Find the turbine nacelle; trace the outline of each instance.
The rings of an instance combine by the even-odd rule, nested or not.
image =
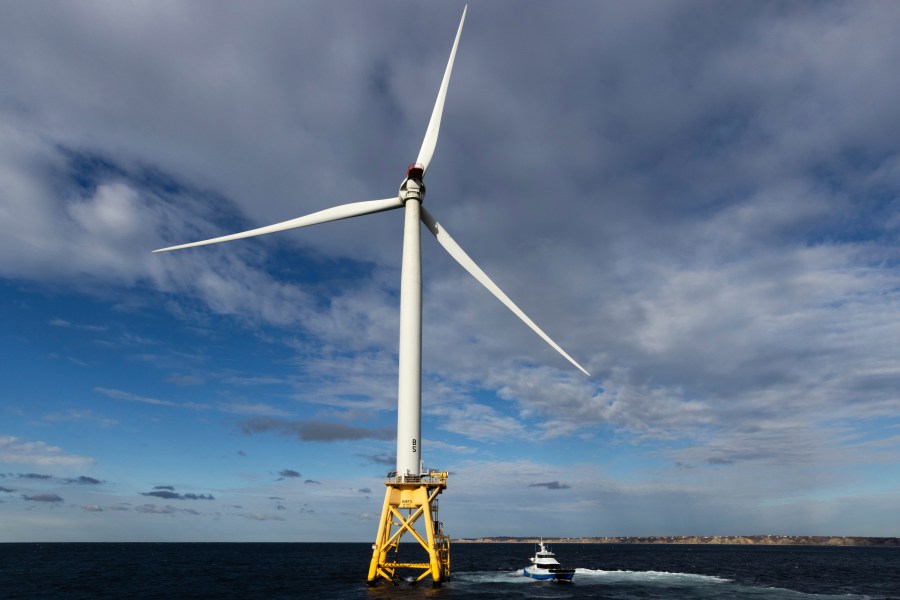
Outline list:
[[[424,200],[426,189],[422,180],[425,172],[425,166],[419,163],[413,163],[408,166],[407,176],[400,186],[398,197],[405,205],[408,200],[418,200],[421,205]]]

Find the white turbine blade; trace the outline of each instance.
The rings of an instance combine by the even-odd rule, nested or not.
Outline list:
[[[486,275],[424,207],[421,207],[421,219],[437,240],[460,265],[464,268],[546,342],[582,372],[590,377],[590,374],[546,334]]]
[[[399,197],[352,203],[330,208],[307,215],[279,223],[251,230],[201,241],[168,247],[152,251],[155,252],[162,252],[223,242],[262,235],[307,226],[400,208],[403,204]]]
[[[464,8],[456,36],[447,65],[428,127],[416,162],[424,167],[422,171],[426,171],[434,153],[437,141],[447,91],[459,40],[463,26],[467,8],[467,4]]]

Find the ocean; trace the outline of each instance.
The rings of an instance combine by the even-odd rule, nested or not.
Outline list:
[[[556,544],[551,547],[562,564],[578,568],[571,584],[534,581],[520,574],[535,549],[529,544],[456,544],[452,546],[452,580],[434,590],[429,581],[418,586],[381,584],[371,589],[364,584],[371,552],[369,544],[293,543],[51,543],[13,544],[0,544],[0,599],[173,599],[177,598],[264,599],[315,598],[342,600],[419,599],[443,600],[596,598],[601,599],[693,599],[802,600],[845,599],[900,600],[900,548],[865,547]]]

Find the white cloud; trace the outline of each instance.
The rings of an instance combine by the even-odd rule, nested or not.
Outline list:
[[[18,437],[6,435],[0,435],[0,462],[11,464],[20,464],[36,466],[59,466],[72,467],[93,465],[94,459],[85,456],[66,454],[61,448],[49,445],[43,441],[31,442],[22,441]]]
[[[263,513],[246,513],[241,515],[248,519],[256,521],[285,521],[285,518],[275,515]]]
[[[488,405],[471,402],[463,404],[443,404],[431,407],[427,409],[430,416],[439,417],[439,427],[444,430],[464,436],[474,440],[485,442],[514,439],[524,439],[527,434],[521,422],[514,418],[503,415]]]
[[[95,413],[89,409],[68,409],[64,411],[46,414],[42,416],[42,420],[49,423],[70,422],[91,422],[103,427],[111,427],[117,425],[118,421]]]
[[[114,399],[158,406],[163,406],[181,408],[185,408],[195,410],[207,410],[212,408],[212,405],[192,402],[181,403],[152,397],[144,396],[121,390],[102,387],[95,387],[94,390],[103,395]]]

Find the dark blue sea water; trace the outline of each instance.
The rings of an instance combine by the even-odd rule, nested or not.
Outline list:
[[[435,590],[429,582],[418,586],[384,584],[369,589],[364,582],[371,550],[369,544],[298,543],[294,544],[188,544],[138,543],[130,544],[0,544],[0,599],[83,598],[164,599],[181,598],[244,599],[248,598],[407,599],[429,598],[434,600],[603,598],[610,599],[763,599],[818,600],[834,598],[900,599],[900,548],[769,547],[765,546],[608,545],[555,544],[553,548],[561,562],[578,568],[573,584],[539,582],[520,575],[533,549],[530,544],[457,544],[452,547],[452,580]]]

